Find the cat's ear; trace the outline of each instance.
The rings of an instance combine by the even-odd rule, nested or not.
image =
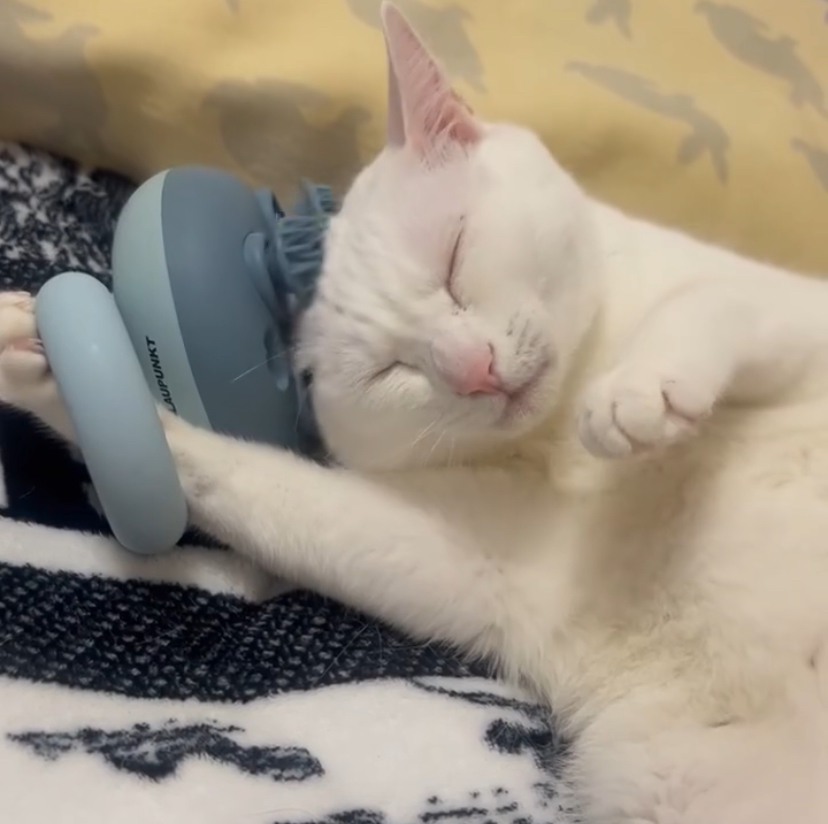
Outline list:
[[[439,157],[450,146],[470,147],[481,139],[481,128],[470,108],[453,89],[448,78],[400,11],[391,3],[384,1],[380,9],[389,63],[389,77],[387,143],[392,146],[408,145],[425,158]]]

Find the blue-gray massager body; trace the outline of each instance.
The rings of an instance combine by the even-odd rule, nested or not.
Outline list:
[[[116,538],[127,548],[146,554],[174,547],[186,527],[186,505],[152,399],[194,425],[251,440],[268,442],[315,457],[320,446],[305,382],[294,370],[291,356],[295,317],[310,302],[321,263],[324,232],[334,207],[328,188],[308,185],[293,213],[286,215],[270,192],[254,191],[225,171],[201,167],[179,167],[157,174],[136,190],[120,216],[113,241],[112,296],[94,277],[68,272],[47,281],[35,301],[38,328],[101,503]]]

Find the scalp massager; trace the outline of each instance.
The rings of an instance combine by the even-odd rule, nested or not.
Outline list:
[[[186,528],[186,503],[155,407],[157,402],[194,425],[246,439],[267,442],[313,456],[319,445],[304,378],[295,372],[291,353],[295,318],[310,302],[321,263],[324,232],[335,206],[329,188],[307,184],[292,213],[286,214],[270,191],[253,190],[227,172],[203,167],[180,167],[159,173],[137,189],[119,217],[113,245],[111,294],[94,276],[68,271],[49,280],[35,298],[37,328],[104,513],[117,540],[131,551],[147,554],[168,550],[180,540]]]

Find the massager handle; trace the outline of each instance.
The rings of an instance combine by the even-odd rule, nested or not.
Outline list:
[[[35,309],[38,332],[66,407],[91,478],[106,517],[117,540],[128,549],[145,555],[172,549],[185,532],[187,521],[186,502],[149,387],[111,293],[95,277],[77,272],[66,272],[49,279],[37,295]]]

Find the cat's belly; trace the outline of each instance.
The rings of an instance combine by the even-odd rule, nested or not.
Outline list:
[[[673,679],[683,684],[682,691],[694,694],[689,684],[705,685],[712,712],[748,713],[746,702],[761,701],[760,692],[776,693],[793,667],[806,664],[828,637],[828,404],[817,403],[792,412],[753,415],[750,420],[721,420],[695,441],[654,458],[631,463],[594,465],[593,493],[580,495],[559,521],[557,565],[549,574],[562,573],[561,550],[570,553],[571,592],[580,593],[568,603],[567,628],[549,635],[547,679],[553,701],[578,705],[577,695],[593,694],[600,701],[618,697],[640,684]],[[559,607],[552,621],[562,621]]]

